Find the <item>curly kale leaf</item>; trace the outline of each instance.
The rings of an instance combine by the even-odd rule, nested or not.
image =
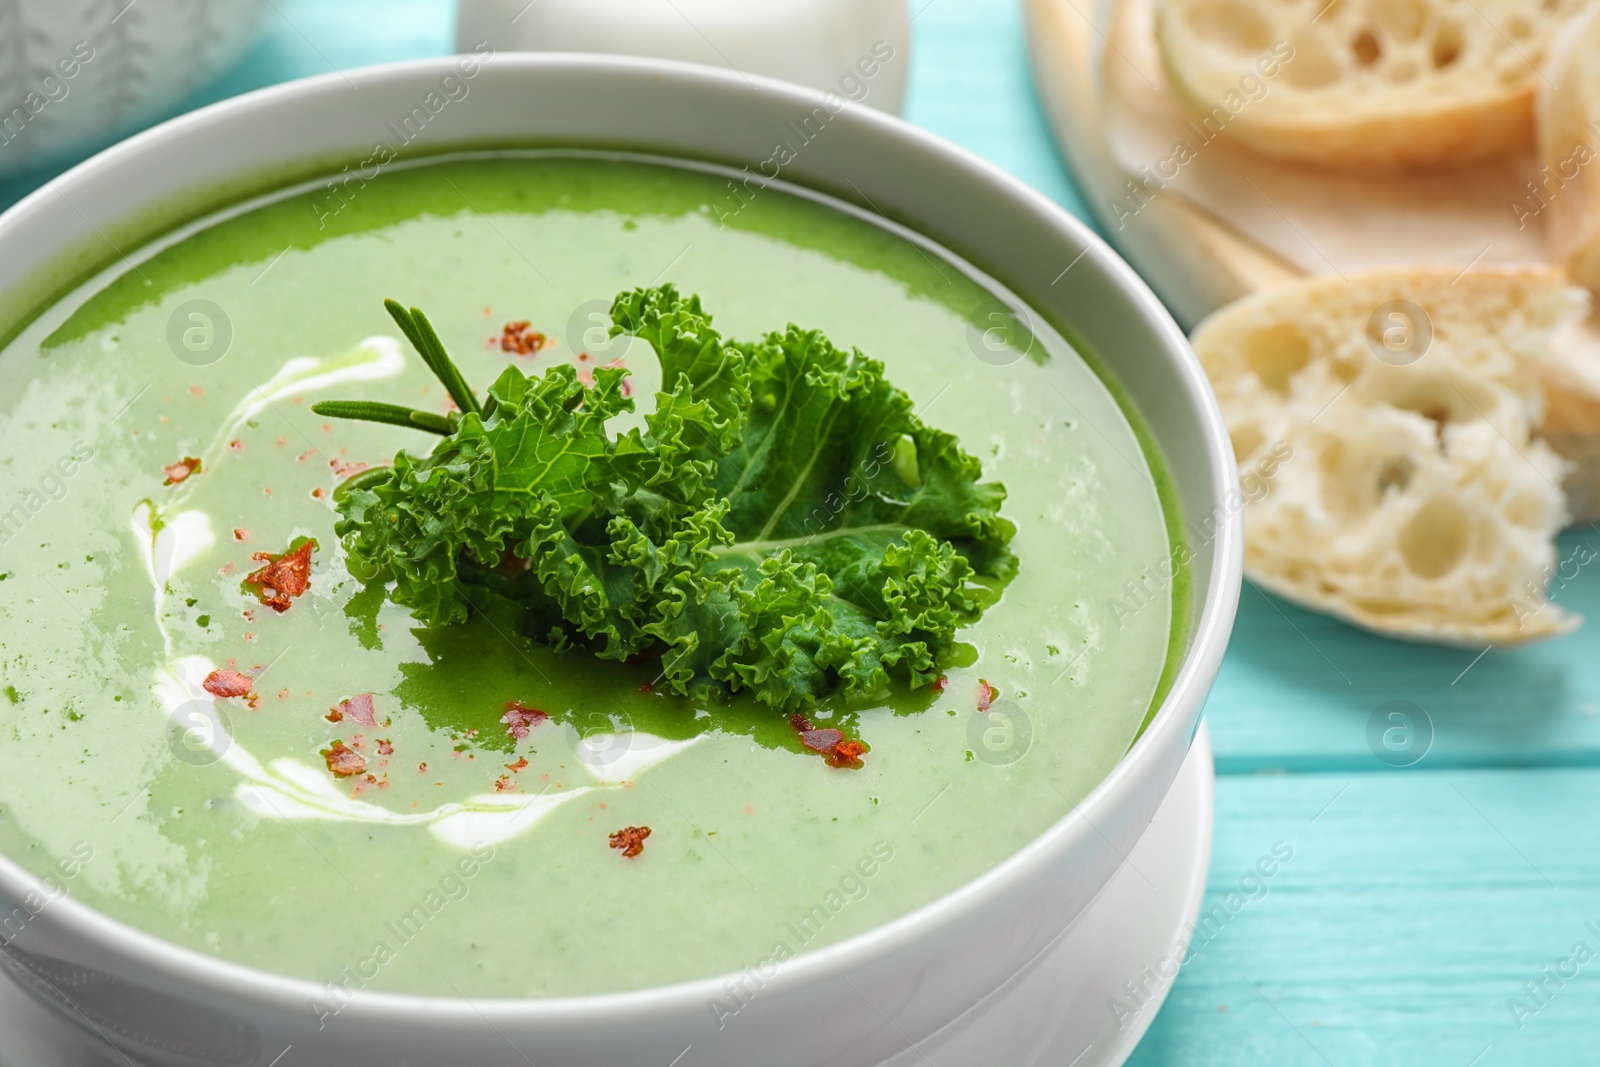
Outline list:
[[[704,700],[746,690],[763,702],[789,712],[833,696],[875,694],[897,677],[915,688],[933,679],[959,628],[982,615],[985,588],[1014,576],[1013,525],[999,514],[1006,490],[981,480],[981,465],[953,437],[918,420],[908,396],[884,379],[882,364],[794,326],[749,345],[723,339],[694,297],[668,286],[620,294],[613,307],[614,332],[647,340],[662,364],[662,385],[643,429],[613,434],[607,423],[633,408],[620,367],[600,367],[586,387],[570,366],[555,366],[536,379],[508,367],[479,409],[452,416],[443,439],[426,458],[399,453],[393,467],[358,476],[341,491],[339,528],[354,574],[390,583],[390,596],[429,627],[460,622],[491,598],[517,606],[528,637],[559,648],[578,644],[613,660],[658,652],[668,689]],[[385,405],[328,404],[328,413],[406,423]],[[431,335],[415,308],[408,314]]]

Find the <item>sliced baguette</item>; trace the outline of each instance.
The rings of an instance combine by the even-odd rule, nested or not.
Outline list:
[[[1539,100],[1540,147],[1545,167],[1539,184],[1523,207],[1530,211],[1540,204],[1546,221],[1546,238],[1553,260],[1565,266],[1574,280],[1600,292],[1600,6],[1566,30],[1555,45]]]
[[[1550,39],[1591,0],[1475,0],[1467,4],[1438,0],[1157,0],[1156,32],[1163,63],[1174,87],[1197,114],[1245,146],[1279,159],[1325,168],[1368,171],[1443,166],[1491,158],[1535,146],[1535,92]]]
[[[1458,277],[1452,269],[1430,268],[1308,280],[1245,298],[1208,318],[1193,335],[1194,346],[1217,391],[1240,465],[1245,499],[1246,571],[1255,582],[1290,599],[1380,633],[1439,644],[1511,645],[1569,632],[1581,620],[1546,600],[1546,587],[1557,566],[1554,538],[1567,518],[1561,484],[1568,464],[1535,435],[1543,416],[1543,391],[1527,370],[1545,359],[1551,333],[1584,314],[1588,298],[1553,268],[1486,268]],[[1374,315],[1395,300],[1423,309],[1417,322]]]

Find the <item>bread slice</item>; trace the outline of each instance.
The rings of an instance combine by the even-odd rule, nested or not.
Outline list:
[[[1296,602],[1380,633],[1423,641],[1468,645],[1511,645],[1569,632],[1581,620],[1546,600],[1547,584],[1558,569],[1554,539],[1567,517],[1561,485],[1568,464],[1535,434],[1542,418],[1543,389],[1526,371],[1545,358],[1553,331],[1585,314],[1588,296],[1551,267],[1506,267],[1458,274],[1447,267],[1374,272],[1348,278],[1316,278],[1244,298],[1209,317],[1194,334],[1193,344],[1216,389],[1240,465],[1245,517],[1247,574],[1258,584]]]
[[[1541,66],[1551,39],[1589,0],[1267,0],[1157,0],[1156,31],[1164,65],[1174,87],[1203,120],[1256,151],[1288,161],[1341,170],[1391,170],[1459,164],[1532,148],[1535,143],[1535,101]]]
[[[1540,146],[1544,169],[1536,186],[1522,204],[1522,212],[1544,214],[1548,247],[1555,262],[1563,264],[1575,281],[1600,292],[1600,5],[1568,29],[1555,45],[1540,96]]]

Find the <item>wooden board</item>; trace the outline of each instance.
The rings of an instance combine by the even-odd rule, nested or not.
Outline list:
[[[1132,122],[1150,120],[1148,143],[1159,144],[1163,109],[1176,109],[1148,33],[1151,0],[1025,0],[1030,52],[1038,90],[1058,143],[1102,229],[1161,296],[1180,323],[1191,329],[1213,311],[1241,297],[1317,273],[1344,272],[1394,262],[1413,247],[1436,248],[1443,232],[1452,253],[1440,260],[1467,270],[1482,262],[1536,262],[1543,252],[1533,234],[1513,233],[1502,209],[1537,168],[1531,157],[1471,168],[1457,176],[1448,173],[1369,180],[1327,177],[1286,169],[1229,146],[1204,147],[1202,164],[1232,183],[1255,216],[1280,223],[1275,241],[1254,240],[1233,204],[1216,196],[1217,175],[1210,181],[1211,205],[1227,204],[1224,215],[1187,196],[1181,187],[1130,187],[1139,172],[1120,159],[1114,144]],[[1558,338],[1557,363],[1533,368],[1546,390],[1547,410],[1541,435],[1575,467],[1565,486],[1575,523],[1600,522],[1600,315]],[[1392,233],[1407,204],[1432,206],[1419,233]],[[1357,236],[1331,249],[1326,235],[1348,230]]]

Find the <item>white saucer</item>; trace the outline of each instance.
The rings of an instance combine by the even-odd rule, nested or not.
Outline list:
[[[1209,866],[1213,827],[1214,765],[1208,730],[1203,721],[1188,755],[1163,804],[1126,863],[1074,925],[1022,973],[934,1035],[881,1067],[970,1067],[979,1063],[1026,1067],[1117,1067],[1128,1059],[1164,1001],[1199,912]]]
[[[1208,731],[1203,722],[1184,765],[1150,827],[1096,901],[1045,953],[995,993],[904,1054],[885,1062],[882,1067],[970,1067],[974,1064],[1002,1063],[1019,1067],[1116,1067],[1127,1060],[1164,1000],[1199,910],[1208,871],[1213,823],[1214,769]],[[0,1067],[132,1067],[129,1060],[71,1027],[0,978]]]

